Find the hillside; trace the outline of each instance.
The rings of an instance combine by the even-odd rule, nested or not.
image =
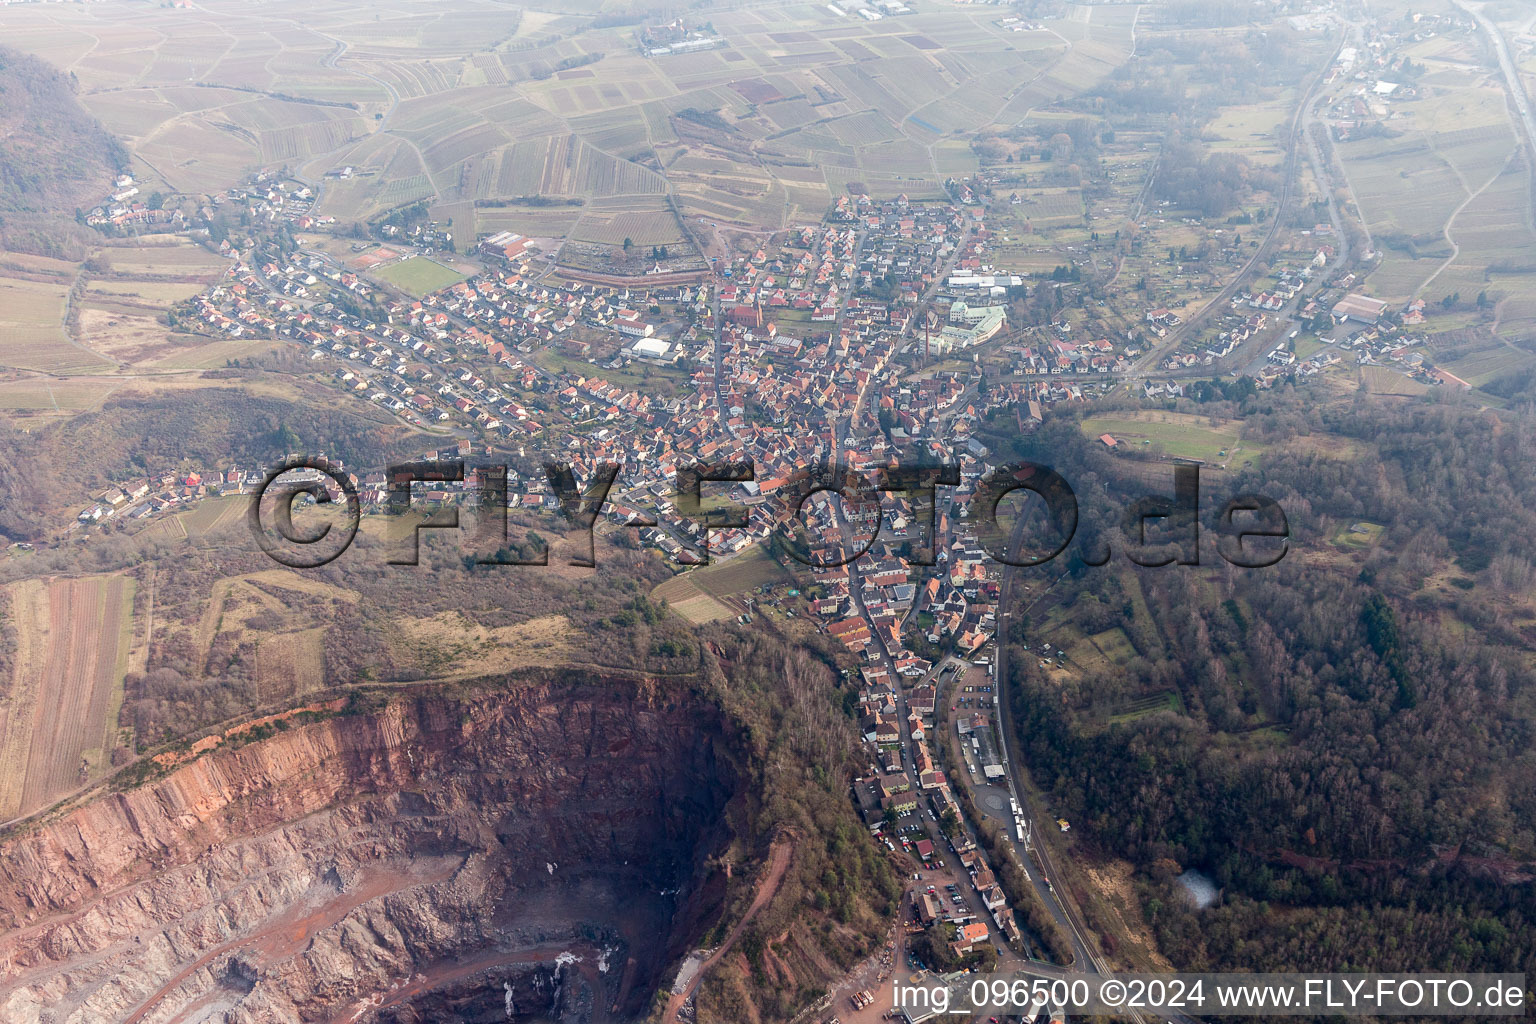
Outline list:
[[[1530,970],[1533,914],[1533,708],[1530,492],[1517,439],[1530,430],[1529,391],[1517,383],[1515,411],[1371,400],[1326,404],[1282,388],[1234,402],[1172,403],[1163,411],[1245,424],[1244,445],[1271,445],[1248,469],[1203,476],[1202,513],[1233,493],[1272,494],[1288,511],[1291,553],[1275,567],[1247,572],[1135,568],[1118,554],[1128,543],[1109,531],[1116,559],[1098,570],[1078,562],[1017,620],[1009,636],[1010,710],[1027,764],[1053,812],[1072,822],[1067,844],[1076,859],[1122,859],[1138,869],[1137,890],[1161,951],[1182,970],[1339,970],[1369,962],[1375,969]],[[1166,465],[1094,452],[1073,421],[1063,417],[1013,445],[1021,457],[1052,460],[1075,483],[1089,524],[1168,480]],[[1174,879],[1188,867],[1208,874],[1222,892],[1218,905],[1198,912],[1179,896]]]
[[[72,216],[75,208],[99,198],[110,184],[112,175],[127,167],[127,152],[76,99],[71,79],[38,59],[0,46],[0,213],[54,213]]]
[[[409,430],[381,413],[332,408],[302,386],[295,386],[293,399],[257,395],[235,386],[212,386],[171,395],[130,392],[112,399],[100,410],[33,434],[0,427],[0,536],[16,539],[39,539],[68,518],[65,510],[81,502],[92,489],[140,472],[171,472],[187,459],[207,465],[226,458],[266,465],[278,460],[295,439],[352,462],[382,467],[387,452],[410,449]]]

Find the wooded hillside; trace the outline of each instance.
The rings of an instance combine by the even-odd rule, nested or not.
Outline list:
[[[0,213],[53,213],[72,217],[76,207],[99,200],[111,186],[113,176],[128,166],[126,149],[76,100],[73,80],[37,58],[0,46]]]
[[[1182,409],[1243,418],[1250,438],[1277,446],[1234,479],[1210,483],[1201,510],[1220,500],[1210,491],[1262,493],[1286,506],[1292,553],[1268,569],[1241,571],[1222,563],[1137,569],[1119,554],[1125,543],[1102,523],[1160,474],[1169,488],[1169,467],[1097,453],[1067,417],[1016,443],[1019,455],[1050,461],[1076,485],[1088,535],[1113,540],[1116,558],[1098,570],[1078,561],[1054,567],[1051,599],[1020,618],[1011,637],[1012,708],[1027,762],[1055,812],[1072,820],[1074,841],[1138,866],[1144,908],[1164,952],[1182,969],[1346,970],[1351,969],[1529,970],[1536,936],[1531,874],[1536,858],[1536,778],[1531,571],[1530,392],[1517,387],[1509,411],[1435,401],[1316,404],[1287,389]],[[1170,882],[1188,866],[1206,871],[1223,891],[1217,906],[1196,913]],[[1073,672],[1056,671],[1028,649],[1045,639],[1073,649]],[[1116,655],[1095,664],[1088,656],[1100,648]]]

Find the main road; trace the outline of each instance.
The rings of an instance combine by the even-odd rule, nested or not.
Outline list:
[[[1512,102],[1518,115],[1518,119],[1527,151],[1532,160],[1536,162],[1536,120],[1533,116],[1530,102],[1517,67],[1512,59],[1502,30],[1482,13],[1482,4],[1473,5],[1462,0],[1453,0],[1457,7],[1469,14],[1490,38]]]
[[[1135,363],[1129,376],[1133,378],[1155,364],[1161,357],[1176,350],[1179,345],[1196,331],[1207,315],[1229,301],[1241,290],[1253,268],[1268,254],[1277,236],[1285,211],[1296,188],[1300,150],[1300,136],[1305,132],[1307,115],[1328,70],[1336,62],[1344,44],[1342,39],[1327,63],[1313,76],[1294,113],[1290,125],[1280,193],[1266,233],[1253,254],[1233,276],[1228,284],[1183,324],[1172,332],[1166,342],[1152,347]]]
[[[993,661],[996,671],[997,725],[1006,763],[1009,788],[1026,821],[1027,833],[1034,841],[1020,844],[1023,857],[1028,864],[1032,853],[1037,871],[1031,873],[1031,881],[1039,897],[1070,939],[1075,953],[1074,969],[1092,975],[1105,975],[1114,971],[1095,946],[1085,921],[1072,899],[1059,893],[1049,879],[1059,877],[1048,846],[1043,840],[1042,820],[1049,829],[1055,823],[1035,807],[1030,795],[1024,760],[1012,722],[1008,658],[1009,634],[1016,618],[1018,577],[1018,567],[1004,565],[998,604],[999,611]],[[1009,542],[1010,551],[1018,552],[1026,520],[1020,516]],[[1172,1024],[1197,1024],[1197,1018],[1177,1013],[1164,1013],[1163,1017]],[[1132,1019],[1142,1022],[1142,1014],[1131,1011]]]

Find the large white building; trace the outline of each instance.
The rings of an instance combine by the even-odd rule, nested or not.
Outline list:
[[[947,287],[956,290],[986,290],[992,294],[1002,294],[1008,288],[1023,285],[1023,280],[1019,275],[981,274],[963,273],[950,276],[947,280]]]
[[[1006,319],[1006,308],[999,306],[971,307],[958,302],[951,310],[951,319],[960,321],[944,325],[937,336],[933,337],[929,344],[933,353],[944,356],[954,350],[967,348],[986,342],[1000,331]],[[959,316],[955,315],[958,309],[963,309]]]
[[[669,342],[660,338],[652,337],[643,337],[636,340],[630,350],[635,358],[659,362],[672,362],[676,360],[679,354]]]

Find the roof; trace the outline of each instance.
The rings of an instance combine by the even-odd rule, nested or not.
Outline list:
[[[667,341],[656,338],[643,338],[634,343],[633,350],[646,355],[660,356],[665,354],[671,346]]]
[[[1358,294],[1350,294],[1334,305],[1332,312],[1337,316],[1347,316],[1365,320],[1375,320],[1384,313],[1388,305],[1385,301]]]

